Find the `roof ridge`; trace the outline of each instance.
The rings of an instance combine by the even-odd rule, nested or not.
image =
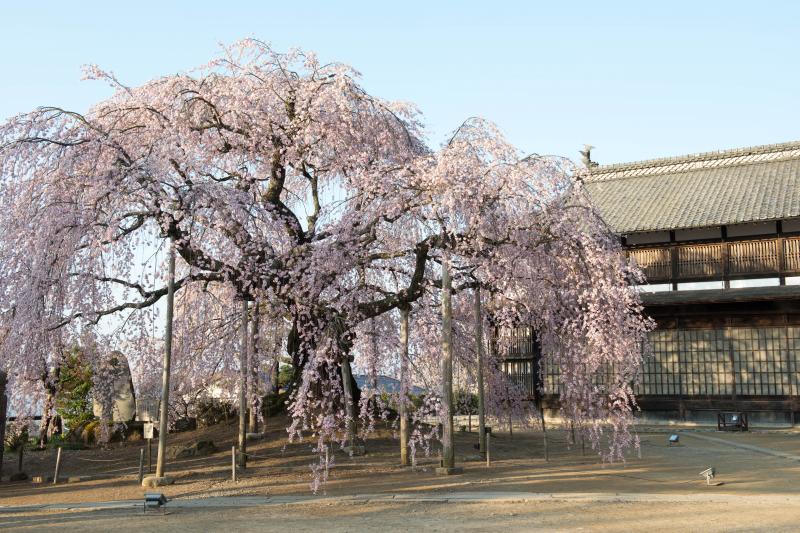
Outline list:
[[[700,163],[767,154],[780,154],[785,152],[800,151],[800,141],[790,141],[790,142],[770,144],[689,154],[680,156],[673,156],[630,162],[596,166],[589,169],[588,181],[619,178],[634,176],[602,176],[606,174],[615,174],[633,170],[651,169],[696,163]],[[734,165],[758,162],[750,160],[737,162],[730,162]],[[675,169],[664,173],[678,172],[684,169]],[[800,157],[799,153],[796,157]]]

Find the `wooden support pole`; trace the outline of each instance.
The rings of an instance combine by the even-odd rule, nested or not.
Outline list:
[[[62,447],[59,446],[57,449],[57,454],[54,474],[53,479],[53,485],[57,485],[60,472],[61,464],[61,459]]]
[[[452,305],[451,301],[452,285],[450,274],[450,267],[448,258],[444,257],[442,261],[442,297],[441,310],[442,314],[441,361],[442,383],[442,458],[441,465],[442,473],[454,473],[455,467],[454,439],[453,430],[453,393],[452,389],[453,369],[452,328]]]
[[[584,433],[585,432],[581,431],[580,436],[581,442],[581,446],[582,456],[585,456],[585,438]]]
[[[166,318],[165,345],[162,374],[162,385],[159,421],[159,433],[156,472],[156,477],[164,477],[166,454],[166,445],[168,429],[168,415],[170,380],[173,324],[175,267],[175,253],[174,242],[170,238],[169,245],[168,284]]]
[[[138,484],[141,485],[144,475],[144,461],[145,451],[144,447],[140,449],[140,457],[138,475]]]
[[[351,447],[355,447],[355,418],[354,399],[352,387],[352,379],[349,356],[341,362],[341,368],[345,406],[345,410],[347,419],[347,425],[346,429],[347,435],[347,445]]]
[[[474,297],[474,313],[476,342],[477,364],[478,409],[479,452],[482,456],[486,454],[485,411],[484,382],[483,368],[484,352],[483,327],[483,320],[481,306],[481,299],[480,288],[476,287]]]
[[[540,404],[540,415],[543,432],[543,439],[544,453],[545,461],[548,462],[549,460],[549,455],[547,434],[546,427],[543,401]]]
[[[249,369],[250,373],[249,394],[248,402],[249,406],[248,432],[255,433],[259,432],[258,423],[258,411],[257,407],[258,389],[258,341],[260,333],[260,316],[258,303],[255,301],[252,307],[253,312],[249,358]]]
[[[4,453],[5,438],[6,424],[7,404],[6,385],[7,387],[7,375],[5,371],[0,371],[0,481],[2,481],[2,476]]]
[[[487,433],[485,436],[485,441],[486,449],[485,447],[486,466],[490,468],[491,464],[490,447],[491,433]]]
[[[248,366],[248,352],[249,330],[248,326],[249,322],[248,317],[249,310],[247,300],[242,300],[242,307],[241,345],[240,356],[239,404],[238,448],[239,453],[238,464],[241,468],[246,468],[246,442],[247,420],[247,402]]]
[[[409,308],[405,306],[400,308],[400,355],[401,359],[400,364],[400,389],[399,406],[400,428],[400,460],[401,466],[410,466],[409,447],[410,427],[408,409],[408,378],[409,336]]]
[[[236,462],[236,446],[232,446],[231,451],[231,465],[232,481],[235,482],[237,481]]]

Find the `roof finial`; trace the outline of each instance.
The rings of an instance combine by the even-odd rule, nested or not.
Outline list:
[[[591,161],[591,150],[596,147],[588,144],[584,144],[584,150],[578,151],[582,156],[582,161],[585,167],[588,169],[598,166],[598,163]]]

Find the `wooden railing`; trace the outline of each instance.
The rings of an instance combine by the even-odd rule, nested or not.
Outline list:
[[[789,275],[800,274],[800,237],[781,238],[697,244],[678,244],[661,247],[632,249],[627,252],[629,256],[635,259],[650,283],[662,282],[736,278],[757,275]]]

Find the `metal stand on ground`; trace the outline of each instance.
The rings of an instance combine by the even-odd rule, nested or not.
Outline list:
[[[53,478],[53,485],[57,484],[59,476],[61,464],[61,456],[62,448],[58,446],[57,451],[57,455],[56,459],[55,470]]]

